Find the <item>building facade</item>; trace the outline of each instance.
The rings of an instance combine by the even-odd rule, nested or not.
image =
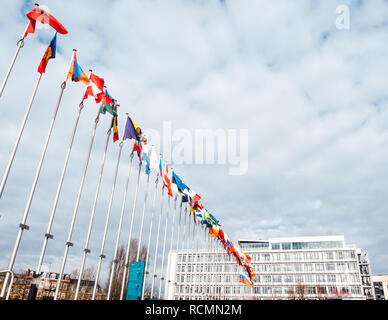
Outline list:
[[[33,271],[28,270],[24,273],[16,274],[14,280],[11,290],[9,300],[27,300],[31,289],[31,285],[36,286],[36,294],[34,300],[50,300],[54,299],[59,273],[54,273],[44,272],[38,275]],[[77,279],[72,279],[69,274],[64,274],[60,286],[58,294],[58,300],[73,300],[76,291]],[[78,297],[78,300],[91,300],[94,285],[94,281],[88,280],[81,280],[80,289]],[[99,285],[97,287],[96,300],[106,300],[106,294]],[[5,276],[3,274],[0,278],[0,290],[1,290]]]
[[[372,281],[376,300],[388,300],[388,275],[376,275],[372,276]]]
[[[354,299],[359,300],[374,299],[368,256],[353,245],[346,245],[343,236],[324,236],[320,237],[274,238],[267,240],[239,240],[240,248],[252,258],[251,263],[258,280],[252,288],[239,282],[239,275],[247,273],[237,263],[234,257],[227,254],[222,247],[211,250],[201,250],[173,251],[169,253],[164,298],[169,300],[182,299],[188,300],[205,299],[259,299]]]

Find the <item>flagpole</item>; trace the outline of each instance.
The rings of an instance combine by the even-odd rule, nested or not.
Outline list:
[[[8,176],[13,163],[14,158],[18,148],[24,129],[26,123],[33,103],[36,93],[37,90],[39,86],[42,75],[40,73],[37,80],[31,97],[23,120],[21,126],[19,130],[18,135],[11,154],[5,171],[0,185],[0,199],[1,199],[5,186],[7,182]]]
[[[181,196],[180,210],[179,215],[178,231],[177,238],[178,238],[177,241],[177,245],[176,250],[178,253],[180,241],[180,229],[182,216],[182,212],[183,196]]]
[[[137,198],[140,179],[140,176],[142,163],[140,160],[139,165],[138,174],[137,178],[137,182],[135,192],[131,218],[130,229],[128,240],[126,255],[125,262],[123,278],[122,283],[120,296],[120,300],[123,300],[124,294],[125,283],[126,281],[128,269],[129,268],[130,250],[131,240],[133,227],[134,217],[136,206],[136,202]]]
[[[63,183],[64,177],[66,173],[68,163],[74,139],[81,113],[83,109],[84,105],[84,100],[83,98],[79,106],[78,115],[77,115],[72,134],[67,152],[65,160],[57,190],[52,210],[50,216],[49,221],[45,235],[45,237],[40,256],[36,273],[39,274],[40,272],[47,245],[48,240],[53,238],[54,236],[50,234],[52,225],[59,199]]]
[[[122,223],[125,210],[125,206],[127,197],[128,187],[131,173],[133,160],[133,153],[131,153],[130,158],[130,162],[129,169],[127,177],[125,184],[125,188],[122,206],[120,218],[117,235],[114,253],[114,255],[109,281],[107,297],[107,300],[110,300],[111,290],[113,279],[115,267],[116,267],[118,251],[120,236],[122,227]],[[128,116],[128,113],[125,114]],[[123,136],[124,138],[124,133]],[[123,139],[122,142],[124,141]]]
[[[57,190],[52,210],[50,216],[49,221],[45,235],[45,238],[43,243],[41,252],[36,273],[40,275],[40,272],[44,257],[47,244],[49,239],[53,239],[55,237],[51,234],[50,234],[59,198],[62,187],[63,181],[67,168],[68,162],[70,155],[74,139],[81,113],[84,107],[84,99],[82,99],[79,105],[78,115],[77,115],[72,134],[67,152],[65,160]],[[91,72],[93,70],[88,70]]]
[[[152,210],[151,221],[149,229],[149,235],[148,239],[145,265],[145,271],[146,271],[144,275],[143,282],[141,300],[145,299],[144,298],[144,295],[146,279],[147,275],[149,272],[148,264],[149,260],[149,255],[151,242],[153,223],[155,210],[156,200],[157,190],[159,178],[157,173],[156,177],[155,186],[155,187]],[[152,296],[149,297],[152,298]]]
[[[48,133],[46,139],[35,175],[34,179],[26,205],[26,207],[23,216],[22,221],[19,225],[19,230],[12,255],[9,263],[8,270],[12,270],[20,243],[24,229],[29,230],[29,226],[26,225],[26,223],[29,212],[39,177],[42,166],[47,149],[55,121],[62,97],[63,92],[66,87],[66,83],[64,81],[61,85],[61,89],[59,97],[50,125]],[[7,273],[5,284],[3,287],[4,289],[8,283],[9,274]],[[17,143],[19,143],[21,132],[20,133]],[[39,83],[41,76],[40,74],[38,81]],[[23,129],[24,127],[25,121],[23,124]],[[14,153],[12,157],[13,160]],[[16,152],[16,149],[13,150]],[[25,116],[25,120],[27,119]]]
[[[146,204],[148,196],[149,183],[150,173],[147,176],[146,188],[144,202],[143,210],[142,215],[141,222],[140,233],[138,243],[137,253],[136,258],[136,262],[140,261],[139,260],[142,237],[144,222],[145,214]]]
[[[157,261],[158,255],[158,248],[159,244],[160,228],[161,223],[163,208],[164,192],[165,188],[163,184],[162,188],[161,199],[160,212],[158,221],[157,238],[154,257],[155,255],[154,261],[153,274],[151,288],[151,299],[153,296],[154,286],[155,278],[157,277],[156,270]]]
[[[114,179],[110,198],[109,205],[106,218],[105,225],[102,242],[100,252],[95,282],[94,285],[92,297],[92,300],[95,300],[95,296],[96,296],[99,277],[102,263],[102,259],[105,258],[104,252],[105,244],[108,228],[111,212],[114,196],[116,185],[117,177],[120,161],[122,150],[123,144],[123,140],[122,140],[119,145],[119,151],[115,170],[114,175]],[[124,137],[125,127],[123,133],[122,137]],[[114,117],[113,116],[112,121],[114,121]]]
[[[30,21],[28,21],[24,32],[22,37],[17,43],[17,48],[15,53],[12,59],[9,67],[5,77],[0,88],[0,97],[1,97],[7,82],[10,74],[13,68],[15,62],[20,50],[24,45],[24,36],[26,32],[29,25]],[[34,7],[38,7],[39,6],[36,2]]]
[[[164,259],[165,253],[166,241],[168,225],[168,217],[170,209],[170,201],[171,197],[169,195],[168,200],[168,209],[166,213],[166,220],[164,237],[163,244],[162,258],[161,273],[159,288],[158,297],[160,299],[161,295],[162,287],[161,289],[162,283],[162,282],[164,279],[163,275],[164,271]]]
[[[176,205],[177,201],[177,195],[175,195],[174,204],[174,209],[172,225],[171,239],[170,244],[170,248],[169,252],[173,251],[172,250],[172,247],[174,235],[175,223],[176,209],[177,209]]]
[[[182,247],[182,251],[186,250],[185,249],[185,245],[186,231],[186,223],[187,217],[186,219],[187,213],[187,205],[185,206],[184,221],[183,237]]]
[[[93,132],[88,151],[87,157],[85,163],[83,175],[81,181],[75,207],[73,213],[71,224],[69,231],[62,263],[60,271],[58,278],[58,281],[54,297],[54,300],[57,300],[60,286],[65,266],[69,249],[73,244],[71,241],[73,231],[78,210],[81,196],[83,188],[87,170],[92,149],[96,132],[97,127],[99,122],[100,112],[100,106],[98,106],[98,112],[95,121]],[[80,277],[83,275],[79,275]]]
[[[176,211],[177,207],[177,205],[176,207],[177,201],[177,194],[175,195],[174,204],[174,209],[172,225],[171,238],[170,243],[170,247],[169,254],[172,250],[174,236],[175,222]],[[167,281],[167,268],[166,271],[166,278],[168,286],[171,281],[171,279],[168,279]],[[167,255],[167,261],[168,259],[168,253]],[[171,169],[172,171],[172,168]]]
[[[107,132],[106,142],[102,161],[99,173],[98,181],[95,193],[93,205],[91,214],[86,238],[85,243],[81,265],[79,271],[79,275],[78,279],[75,293],[74,300],[78,300],[78,296],[83,273],[87,254],[90,253],[90,249],[88,247],[94,219],[100,189],[105,162],[111,133],[111,127]]]

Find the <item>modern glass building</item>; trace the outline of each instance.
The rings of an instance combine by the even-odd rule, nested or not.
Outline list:
[[[251,262],[257,277],[257,282],[252,288],[239,282],[239,274],[246,274],[245,270],[237,264],[235,258],[227,254],[221,246],[211,249],[172,251],[169,254],[164,298],[169,300],[182,299],[188,300],[203,299],[312,299],[354,299],[359,300],[374,299],[368,255],[353,245],[345,245],[344,236],[322,236],[318,237],[274,238],[267,240],[239,240],[240,248],[252,258]]]

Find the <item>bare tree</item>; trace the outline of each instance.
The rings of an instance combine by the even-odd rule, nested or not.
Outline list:
[[[113,278],[112,282],[110,300],[120,300],[121,286],[123,281],[126,253],[126,249],[124,245],[121,245],[118,249],[117,260],[113,274]],[[138,241],[137,239],[132,239],[131,242],[129,256],[129,262],[132,262],[136,260]],[[147,252],[146,246],[143,245],[140,250],[139,261],[145,261]],[[113,263],[113,258],[109,265],[109,275],[108,280],[106,286],[106,291],[108,290]],[[127,291],[127,285],[126,283],[124,290]],[[127,280],[128,275],[125,275]],[[147,292],[147,286],[145,290]]]
[[[299,281],[298,279],[297,284],[295,287],[296,299],[299,300],[306,300],[305,294],[306,292],[306,287],[300,279]]]

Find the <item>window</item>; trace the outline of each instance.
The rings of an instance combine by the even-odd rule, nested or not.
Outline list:
[[[304,264],[304,270],[307,271],[313,271],[313,264]]]
[[[261,257],[262,261],[271,261],[270,256],[270,254],[266,253],[262,254],[261,253]]]
[[[283,276],[284,283],[292,283],[294,279],[293,275],[287,275]]]
[[[327,271],[335,271],[335,264],[331,263],[332,264],[326,264],[326,267]]]
[[[346,271],[346,264],[344,263],[338,263],[337,265],[337,269],[340,271]]]
[[[333,252],[326,252],[326,260],[333,260]]]
[[[336,282],[336,275],[327,275],[327,281],[332,283]]]
[[[339,251],[337,252],[336,253],[336,259],[340,260],[344,259],[344,252],[343,251]]]
[[[315,265],[315,271],[324,271],[324,264],[320,263],[316,264]]]
[[[254,294],[261,294],[261,287],[255,286],[253,289]]]
[[[271,277],[273,278],[272,279],[273,283],[279,283],[283,282],[281,280],[281,276],[279,275],[275,275]]]
[[[268,295],[272,294],[272,288],[270,287],[263,287],[262,289],[263,295]]]
[[[296,264],[294,265],[295,271],[296,272],[302,272],[303,270],[302,271],[303,267],[302,269],[302,264]]]
[[[324,283],[325,281],[325,275],[321,274],[317,274],[316,277],[318,283]]]
[[[306,283],[313,283],[314,281],[314,275],[310,274],[306,274],[308,275],[305,275],[305,279]]]
[[[280,250],[280,243],[272,243],[272,250]]]
[[[285,250],[291,250],[291,243],[282,243],[282,249]]]

